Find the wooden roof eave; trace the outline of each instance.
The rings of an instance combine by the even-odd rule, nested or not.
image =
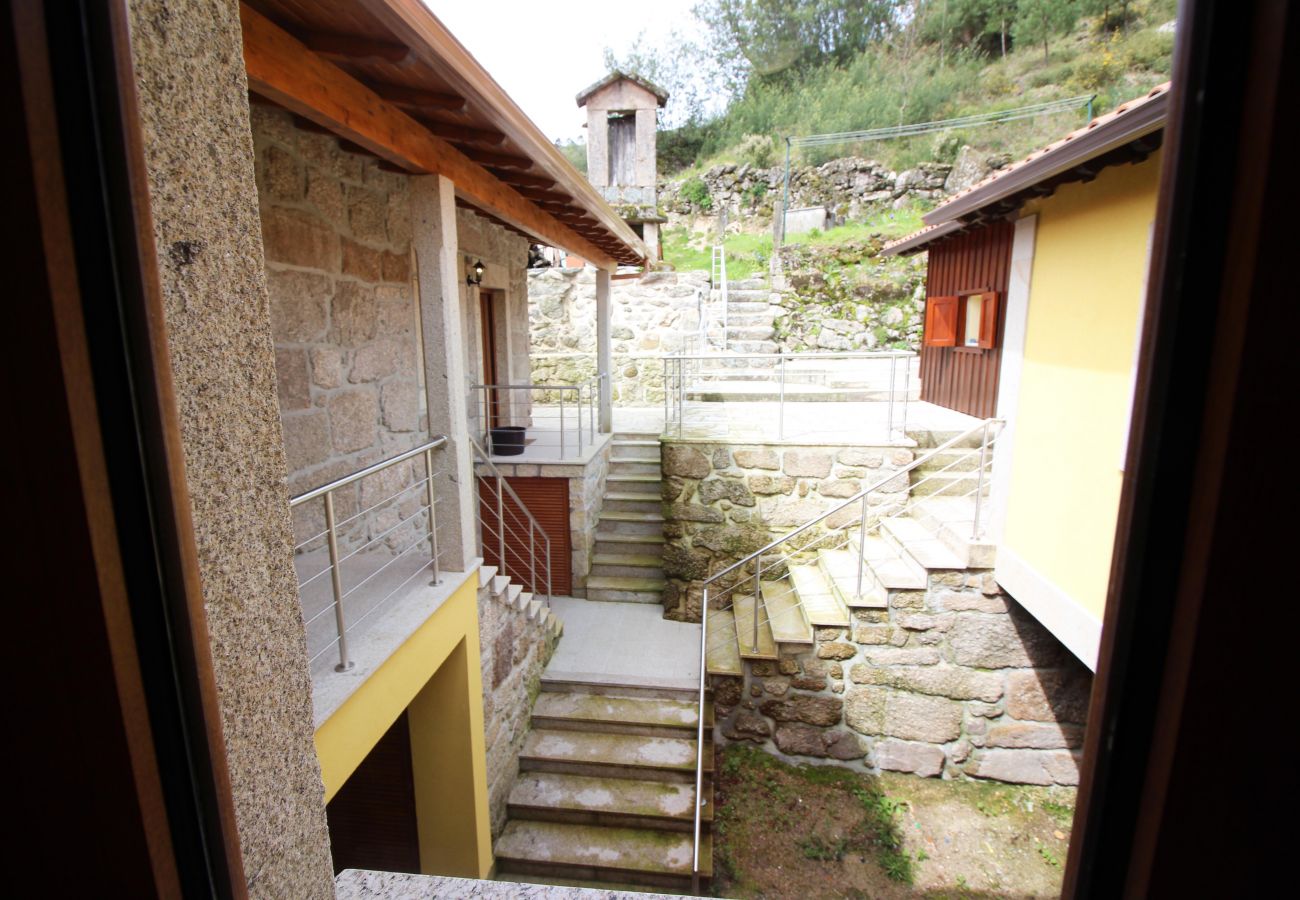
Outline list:
[[[504,133],[549,177],[554,179],[556,188],[573,197],[575,202],[592,215],[604,230],[643,261],[651,256],[645,244],[581,173],[577,171],[465,48],[419,0],[356,0],[473,105],[497,129]]]
[[[374,91],[321,56],[247,4],[240,4],[246,70],[250,89],[389,162],[419,172],[436,172],[450,178],[459,193],[483,210],[518,229],[580,255],[602,268],[615,269],[622,254],[611,253],[578,233],[533,201],[528,200],[446,141],[431,134],[418,121],[378,96]]]

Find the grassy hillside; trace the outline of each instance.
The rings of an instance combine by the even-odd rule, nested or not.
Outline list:
[[[1006,56],[972,48],[956,49],[903,35],[892,41],[873,44],[846,63],[829,63],[779,81],[754,81],[714,120],[660,133],[660,160],[665,176],[678,177],[724,162],[766,167],[782,160],[785,136],[840,132],[951,118],[1084,94],[1096,94],[1093,114],[1099,114],[1169,78],[1174,33],[1160,29],[1175,17],[1174,0],[1127,3],[1130,18],[1123,29],[1103,28],[1101,16],[1081,18],[1068,33],[1048,37],[1046,57],[1040,43],[1013,46]],[[921,160],[949,161],[962,144],[1018,155],[1084,122],[1083,112],[997,126],[862,145],[842,144],[800,152],[799,162],[816,164],[835,157],[857,155],[878,159],[894,168],[905,168]]]

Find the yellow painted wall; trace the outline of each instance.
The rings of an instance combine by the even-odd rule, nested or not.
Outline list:
[[[425,873],[483,878],[492,866],[477,606],[477,576],[471,576],[397,649],[317,731],[315,738],[328,803],[404,710],[409,710],[421,867]]]
[[[1120,491],[1141,305],[1144,297],[1151,224],[1154,220],[1160,155],[1156,154],[1143,163],[1106,169],[1091,183],[1068,184],[1024,212],[1039,214],[1033,259],[1020,396],[1015,413],[1015,434],[1003,545],[1099,621],[1104,610]]]

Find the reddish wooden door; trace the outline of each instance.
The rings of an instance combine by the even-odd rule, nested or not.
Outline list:
[[[496,355],[496,336],[497,332],[495,292],[487,290],[480,290],[480,312],[482,368],[483,385],[500,385],[499,375],[500,371]],[[488,429],[498,427],[502,424],[502,399],[509,403],[509,398],[499,396],[502,392],[488,389],[485,393],[485,407],[484,413]]]
[[[553,594],[568,595],[572,588],[568,493],[568,478],[507,477],[507,482],[550,539],[550,575]],[[544,543],[538,538],[530,551],[527,518],[509,495],[505,493],[502,505],[502,517],[505,521],[505,553],[507,573],[533,593],[546,593],[546,560]],[[483,552],[485,564],[499,567],[500,551],[496,488],[495,479],[479,479],[480,514],[483,527]],[[536,578],[529,577],[535,560]]]

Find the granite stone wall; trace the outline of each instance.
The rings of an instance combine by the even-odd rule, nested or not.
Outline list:
[[[518,772],[518,757],[529,729],[532,706],[540,689],[541,674],[554,651],[557,641],[549,626],[528,620],[526,613],[512,608],[493,595],[490,584],[479,588],[478,601],[487,775],[492,833],[494,840],[505,825],[508,796]]]
[[[828,510],[862,489],[912,462],[913,450],[900,447],[842,447],[664,441],[662,451],[665,549],[663,565],[668,584],[663,594],[666,618],[699,621],[704,580],[732,565],[781,535]],[[881,512],[900,508],[907,500],[908,476],[900,474],[870,496],[872,508]],[[829,529],[841,528],[857,519],[860,506],[826,518],[824,523],[810,530],[808,542]]]
[[[145,144],[146,169],[189,497],[239,848],[250,898],[333,898],[334,892],[323,788],[313,740],[311,692],[303,621],[292,563],[292,536],[285,486],[287,471],[277,394],[275,349],[266,283],[238,5],[232,0],[130,0],[131,50]]]
[[[661,407],[664,398],[661,356],[683,351],[683,329],[695,327],[698,291],[708,289],[708,273],[651,272],[638,279],[613,281],[611,295],[612,392],[615,405]],[[528,270],[529,323],[531,335],[531,378],[536,384],[575,384],[594,376],[596,351],[595,314],[595,272],[591,269],[548,268]]]

